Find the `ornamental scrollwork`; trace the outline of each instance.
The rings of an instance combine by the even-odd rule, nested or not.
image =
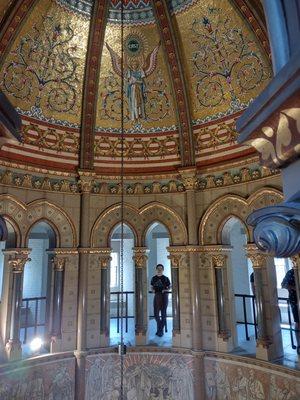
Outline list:
[[[191,28],[193,52],[192,54],[193,72],[196,84],[195,86],[196,94],[199,104],[204,107],[217,107],[223,102],[229,102],[232,109],[240,109],[241,105],[239,97],[245,93],[250,91],[269,78],[269,74],[266,65],[263,63],[261,54],[256,51],[252,41],[231,19],[221,8],[213,7],[208,7],[201,16],[194,19]]]
[[[28,101],[34,98],[34,107],[43,110],[44,108],[61,113],[70,112],[75,112],[77,97],[77,86],[79,82],[78,71],[78,65],[76,58],[77,46],[71,43],[75,34],[73,29],[70,24],[62,22],[51,16],[43,16],[42,26],[35,25],[29,33],[23,36],[18,46],[14,52],[12,61],[5,67],[3,79],[3,85],[6,92],[18,99],[24,99]]]

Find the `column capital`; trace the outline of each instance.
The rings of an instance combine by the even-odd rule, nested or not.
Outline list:
[[[253,268],[261,268],[265,265],[268,255],[260,251],[258,247],[253,243],[250,243],[245,246],[247,257],[251,260]]]
[[[12,272],[15,273],[22,273],[24,269],[26,262],[31,260],[29,256],[31,249],[27,248],[17,248],[13,249],[8,249],[3,251],[5,255],[8,255],[8,266],[12,268]]]
[[[197,189],[199,180],[198,179],[196,173],[197,175],[197,171],[195,167],[191,167],[193,168],[189,168],[179,169],[180,175],[180,179],[182,182],[186,191],[196,190]]]
[[[146,267],[146,265],[148,257],[149,249],[146,247],[133,247],[133,258],[136,268],[141,268]]]
[[[225,254],[214,254],[216,255],[212,255],[212,259],[213,267],[216,268],[222,268],[226,266],[227,255]]]
[[[68,258],[55,255],[52,259],[53,269],[56,271],[64,271],[65,267],[65,264],[67,259]]]
[[[293,269],[299,269],[300,271],[300,254],[299,254],[292,256],[291,259],[293,265]]]
[[[183,255],[182,253],[170,253],[167,258],[170,260],[171,268],[176,268],[177,270],[180,266]]]
[[[94,184],[94,180],[96,175],[94,171],[86,170],[80,170],[79,168],[78,173],[78,183],[81,193],[90,193],[93,185]]]

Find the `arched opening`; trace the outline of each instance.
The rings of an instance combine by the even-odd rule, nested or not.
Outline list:
[[[163,274],[168,277],[171,283],[171,270],[170,261],[168,258],[168,253],[167,249],[170,243],[170,237],[168,231],[164,225],[158,222],[154,222],[149,228],[146,235],[146,245],[149,251],[148,258],[148,284],[150,290],[151,278],[156,275],[156,266],[161,263],[164,267],[164,271]],[[156,335],[157,329],[157,324],[154,315],[154,293],[149,291],[148,303],[149,305],[149,315],[148,338],[149,344],[154,343],[164,346],[168,346],[172,345],[172,331],[173,327],[172,318],[172,305],[171,292],[168,296],[168,303],[166,313],[166,324],[163,337],[159,337]]]
[[[255,353],[255,315],[253,293],[253,287],[251,283],[253,269],[251,264],[246,255],[247,233],[245,225],[236,217],[230,217],[226,222],[223,227],[221,234],[222,243],[231,246],[228,262],[228,288],[230,313],[232,316],[232,325],[231,329],[233,337],[234,345],[240,347],[246,352]]]
[[[33,226],[30,231],[28,237],[28,246],[31,250],[30,255],[30,261],[27,262],[24,269],[23,288],[23,298],[21,310],[21,324],[20,339],[24,345],[24,353],[30,350],[28,346],[34,338],[41,338],[44,343],[48,342],[47,333],[49,332],[51,317],[51,306],[52,269],[51,256],[46,250],[56,247],[56,235],[52,227],[46,221],[40,221]]]
[[[134,344],[135,336],[135,299],[134,295],[135,281],[135,274],[133,256],[133,249],[135,242],[134,233],[128,225],[124,224],[123,227],[123,318],[123,326],[124,340],[127,345],[131,345]],[[121,338],[121,252],[121,224],[118,224],[112,232],[110,242],[111,251],[110,274],[110,344],[114,345],[119,343]]]
[[[6,241],[1,241],[0,244],[0,302],[2,298],[3,289],[3,285],[4,267],[4,255],[3,250],[8,249],[15,248],[16,246],[16,234],[12,224],[7,220],[5,218],[6,228],[7,226],[8,235]]]

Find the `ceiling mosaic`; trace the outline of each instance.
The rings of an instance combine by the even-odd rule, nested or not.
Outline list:
[[[171,93],[171,85],[160,39],[159,34],[155,26],[142,26],[138,29],[127,27],[124,33],[124,49],[125,53],[124,60],[125,77],[124,88],[124,125],[127,133],[148,133],[172,131],[176,130],[176,121],[173,100]],[[112,24],[108,24],[105,35],[105,44],[102,55],[102,61],[100,75],[100,84],[98,101],[96,131],[116,133],[120,132],[121,117],[120,113],[121,95],[120,34],[120,28]]]
[[[243,20],[237,9],[228,1],[215,0],[203,2],[199,1],[186,12],[176,16],[183,54],[182,60],[185,66],[186,78],[190,95],[191,108],[193,123],[197,124],[225,116],[245,108],[253,98],[257,96],[267,84],[271,76],[271,69],[270,64],[255,35],[251,29]]]
[[[270,62],[261,44],[265,37],[261,30],[260,41],[256,38],[257,26],[253,29],[245,19],[233,0],[167,0],[166,5],[150,0],[124,0],[124,88],[121,96],[121,0],[99,1],[97,10],[108,4],[108,19],[94,17],[90,25],[93,0],[28,0],[11,6],[11,0],[0,0],[0,19],[8,8],[16,13],[9,18],[4,36],[0,31],[0,87],[23,117],[23,144],[6,144],[0,151],[0,158],[67,170],[76,170],[82,141],[80,135],[84,134],[89,149],[87,154],[97,171],[118,170],[120,161],[121,102],[124,98],[125,162],[128,171],[175,171],[179,166],[187,166],[185,152],[192,156],[188,160],[200,167],[247,155],[245,148],[236,144],[235,120],[247,106],[267,85],[271,76]],[[87,53],[92,76],[84,77]],[[94,38],[88,49],[89,33]]]
[[[69,14],[51,0],[45,0],[37,3],[24,26],[23,26],[1,68],[0,77],[0,83],[2,90],[6,93],[13,104],[22,114],[52,123],[70,126],[79,126],[80,121],[83,80],[89,22],[72,14],[72,19]]]
[[[123,5],[125,13],[124,16],[124,23],[130,25],[150,24],[155,22],[154,14],[152,9],[151,0],[123,0]],[[93,0],[56,0],[57,3],[76,13],[78,13],[88,18],[90,17],[93,4]],[[120,23],[121,19],[121,0],[110,0],[110,5],[108,13],[108,21],[112,23]],[[171,12],[174,13],[180,12],[188,7],[197,0],[168,0],[168,5]]]

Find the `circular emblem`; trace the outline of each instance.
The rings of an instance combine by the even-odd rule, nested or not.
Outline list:
[[[125,40],[125,50],[129,56],[138,56],[143,50],[143,43],[141,38],[140,36],[131,34],[127,36]]]

